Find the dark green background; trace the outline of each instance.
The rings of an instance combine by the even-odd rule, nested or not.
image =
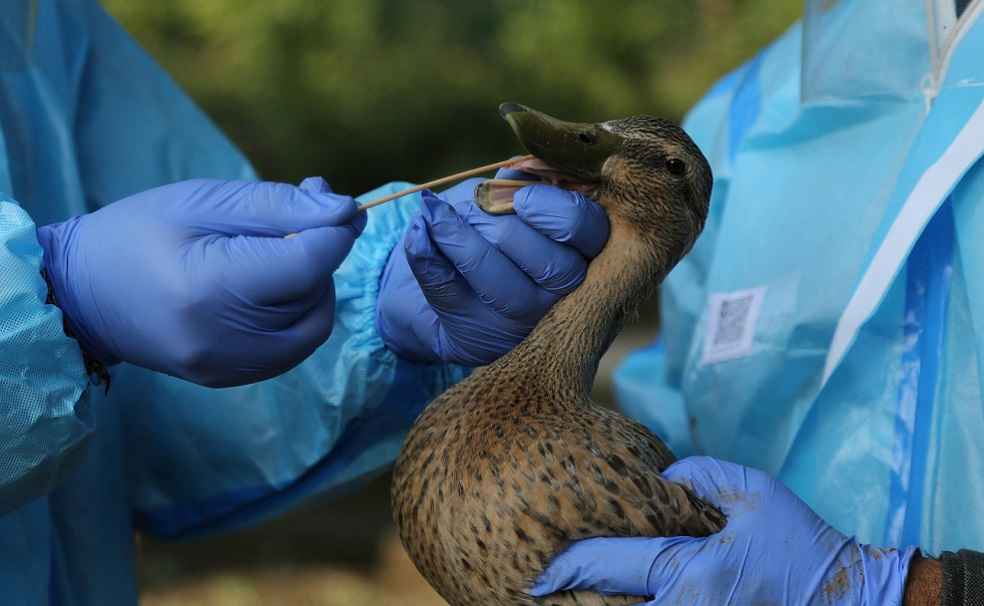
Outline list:
[[[393,179],[419,181],[510,156],[520,151],[495,109],[501,101],[516,100],[566,119],[595,121],[645,112],[677,120],[715,80],[781,33],[801,12],[802,0],[496,1],[378,0],[169,0],[165,2],[106,0],[105,5],[243,149],[264,178],[296,182],[308,175],[324,175],[338,192],[356,194]]]

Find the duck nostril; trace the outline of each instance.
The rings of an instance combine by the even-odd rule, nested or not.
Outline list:
[[[582,132],[578,134],[578,139],[582,142],[588,144],[593,144],[597,142],[597,137],[592,133],[586,132]]]

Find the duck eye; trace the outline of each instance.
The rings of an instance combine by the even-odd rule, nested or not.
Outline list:
[[[582,132],[578,134],[578,139],[582,142],[588,144],[593,144],[597,142],[597,137],[593,133],[587,132]]]
[[[666,160],[666,167],[669,172],[674,175],[681,175],[685,173],[686,169],[686,164],[682,160],[675,158],[670,158]]]

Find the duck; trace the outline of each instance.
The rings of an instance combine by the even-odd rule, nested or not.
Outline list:
[[[614,596],[574,590],[536,599],[527,593],[554,556],[574,541],[597,536],[706,536],[719,531],[726,521],[719,510],[695,496],[687,487],[664,479],[659,473],[676,460],[664,442],[644,426],[591,400],[590,393],[599,362],[624,324],[693,245],[706,221],[713,181],[710,166],[697,145],[680,127],[665,119],[644,115],[593,123],[566,122],[518,103],[503,103],[498,110],[532,157],[515,167],[588,196],[605,208],[611,232],[603,251],[589,264],[583,283],[553,306],[523,341],[510,352],[474,373],[430,402],[411,427],[395,465],[391,487],[392,515],[404,548],[422,576],[452,606],[532,605],[561,606],[614,606],[640,603],[646,596]],[[502,212],[501,195],[480,191],[477,195]]]

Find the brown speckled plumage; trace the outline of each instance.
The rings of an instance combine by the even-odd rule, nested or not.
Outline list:
[[[612,227],[608,245],[592,263],[582,285],[552,308],[521,346],[440,396],[428,406],[412,428],[396,466],[392,494],[394,515],[405,547],[420,572],[452,606],[541,604],[561,606],[635,604],[641,598],[569,592],[535,600],[525,593],[556,553],[573,540],[597,536],[632,536],[705,535],[720,529],[721,515],[681,486],[663,479],[659,472],[673,461],[672,453],[650,431],[621,415],[593,404],[588,397],[598,361],[621,327],[622,320],[646,297],[692,244],[702,228],[710,194],[710,171],[700,151],[679,128],[656,118],[638,117],[604,124],[626,139],[623,148],[605,162],[603,178],[591,195],[606,207]],[[667,158],[683,159],[687,173],[676,176],[667,171]]]

